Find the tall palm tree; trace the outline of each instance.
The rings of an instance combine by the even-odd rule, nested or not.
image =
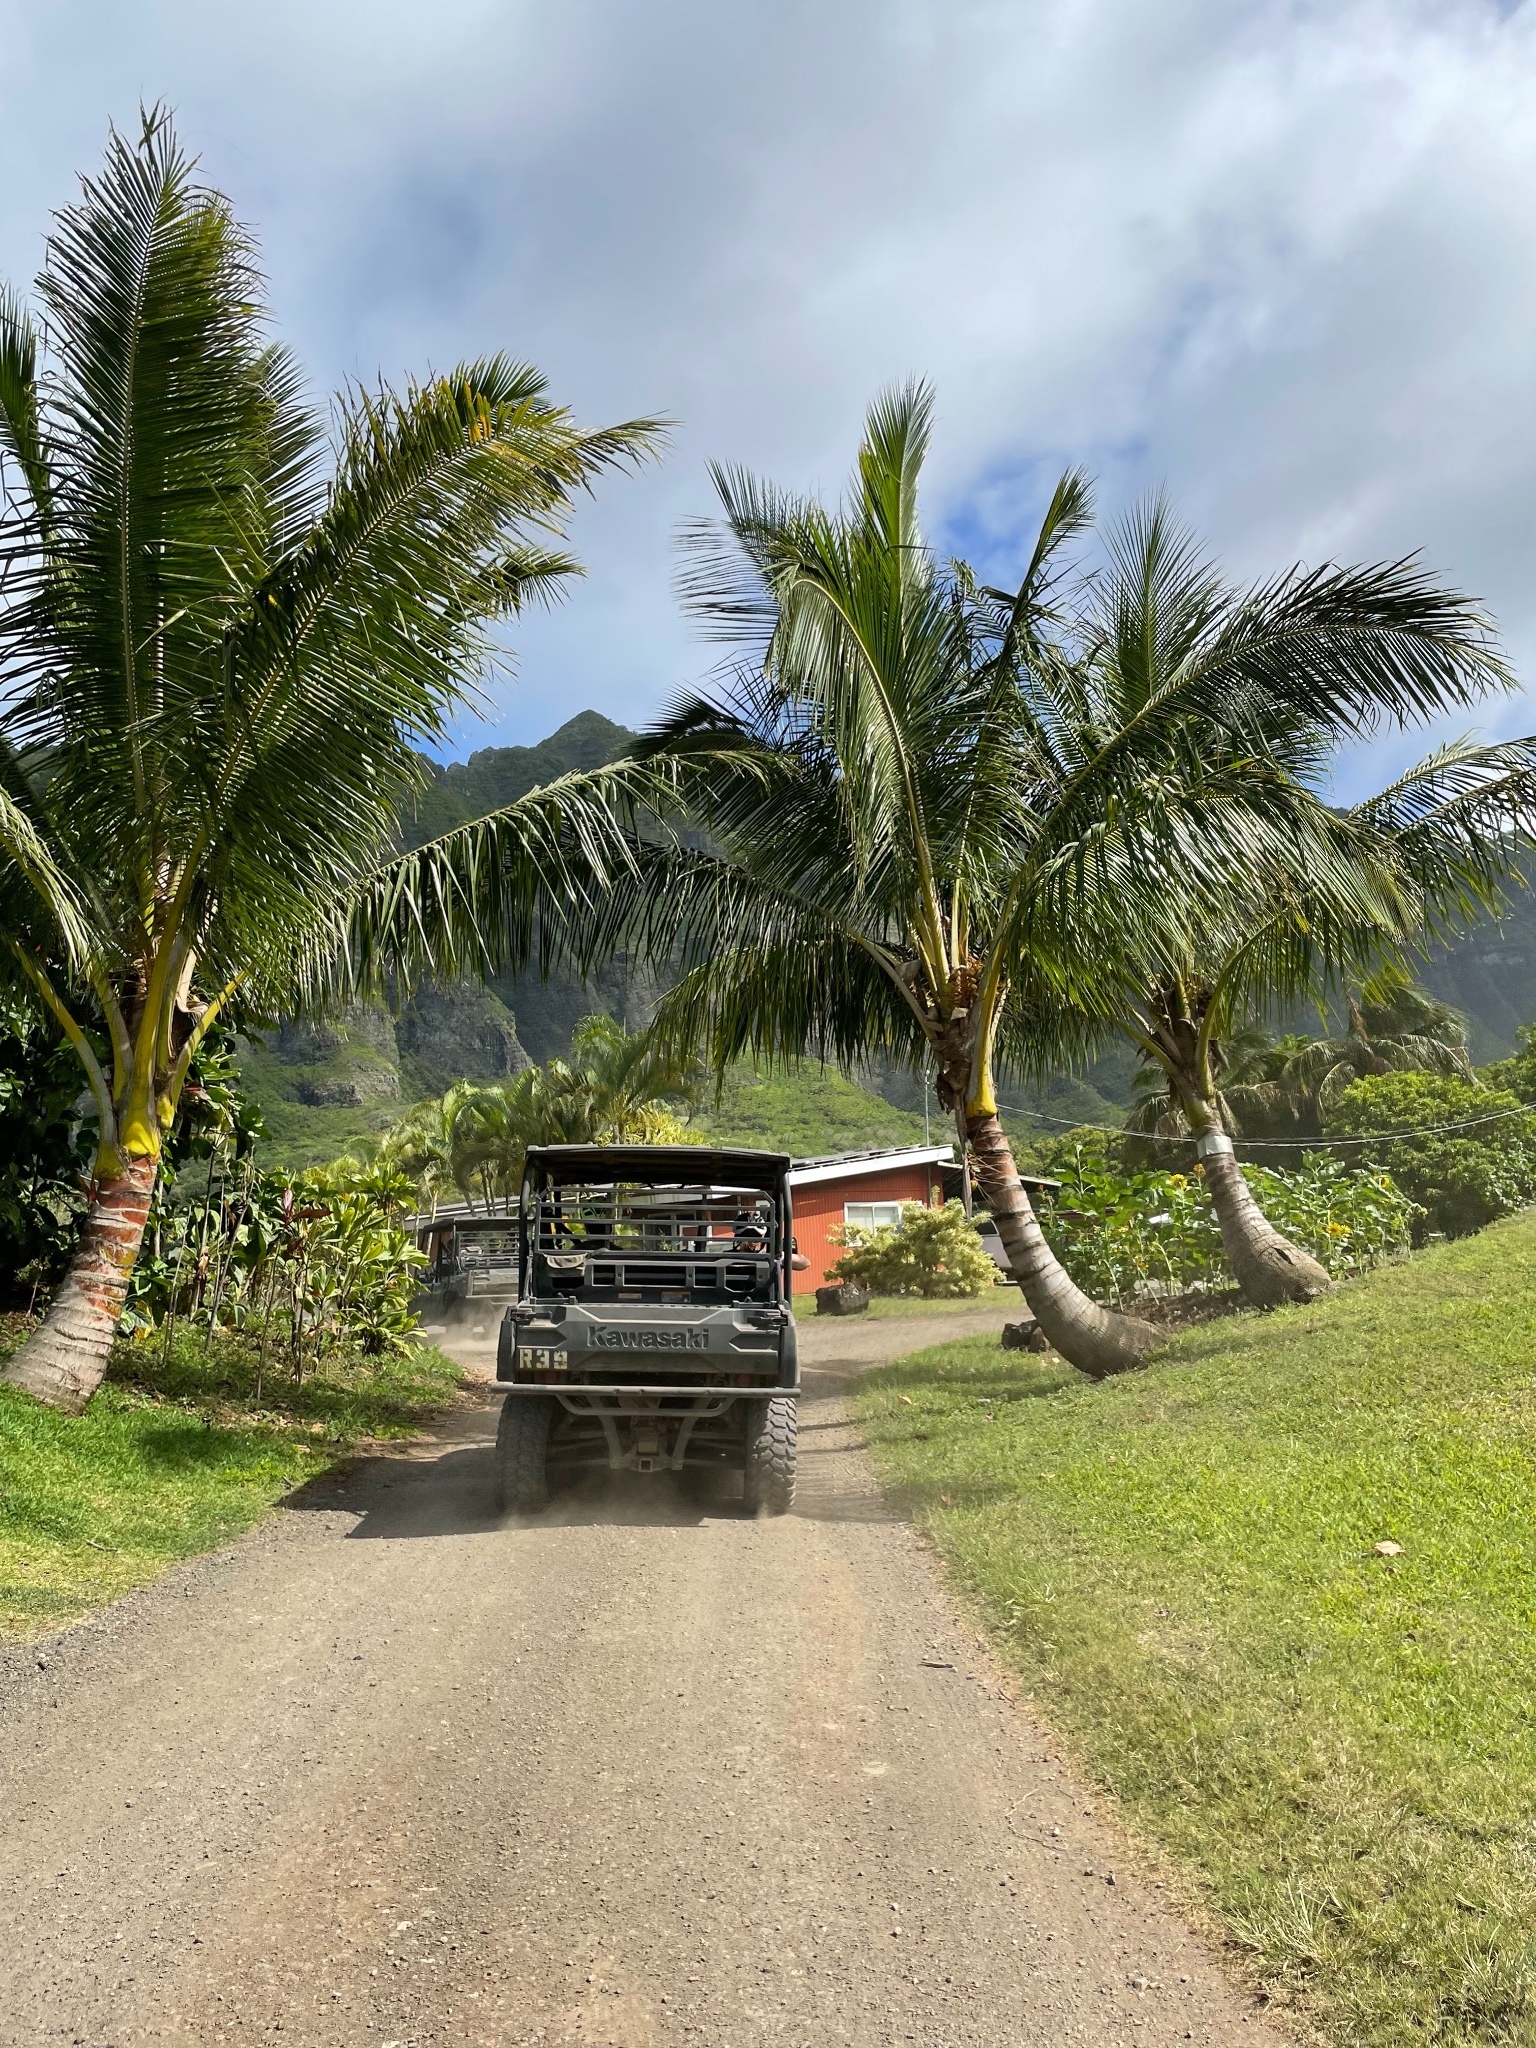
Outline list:
[[[37,319],[9,293],[0,306],[0,926],[8,966],[57,1020],[79,1058],[97,1125],[93,1191],[79,1252],[48,1316],[5,1375],[59,1405],[80,1406],[100,1378],[141,1238],[164,1141],[203,1034],[225,1013],[273,1014],[293,1004],[350,915],[359,958],[368,954],[373,913],[398,933],[412,917],[409,888],[374,874],[422,774],[418,747],[438,737],[494,651],[497,623],[558,587],[578,566],[559,544],[574,494],[656,443],[655,422],[587,433],[547,397],[539,374],[500,355],[405,388],[351,389],[336,401],[331,442],[304,402],[293,361],[269,338],[253,248],[221,196],[200,186],[166,119],[153,113],[136,143],[112,135],[102,172],[57,219],[36,286]],[[609,815],[572,790],[515,807],[497,825],[499,904],[525,933],[572,889],[570,862],[615,844]]]
[[[1331,1284],[1323,1267],[1267,1223],[1231,1147],[1245,1114],[1286,1106],[1298,1125],[1361,1074],[1413,1069],[1470,1076],[1464,1026],[1454,1011],[1409,983],[1405,962],[1434,939],[1449,936],[1498,907],[1536,834],[1536,739],[1487,745],[1463,739],[1443,746],[1345,815],[1381,887],[1363,916],[1339,917],[1306,891],[1275,890],[1238,926],[1202,932],[1200,947],[1156,977],[1129,1008],[1122,1027],[1163,1081],[1161,1106],[1148,1099],[1140,1124],[1196,1137],[1228,1259],[1247,1297],[1261,1307],[1311,1298]],[[1276,1058],[1269,1048],[1262,1073],[1243,1074],[1253,1014],[1278,999],[1326,995],[1344,977],[1345,1030]],[[1369,973],[1363,985],[1348,982],[1349,974]]]
[[[1154,961],[1183,956],[1212,914],[1230,919],[1253,898],[1252,876],[1303,878],[1364,914],[1353,832],[1261,747],[1254,700],[1308,725],[1466,698],[1498,671],[1472,608],[1404,568],[1293,575],[1231,600],[1157,507],[1132,521],[1077,621],[1061,615],[1062,547],[1088,522],[1088,488],[1075,474],[1061,480],[1017,590],[979,592],[963,567],[939,565],[921,537],[916,500],[932,405],[926,389],[911,386],[872,407],[849,498],[841,512],[785,496],[740,471],[716,470],[724,527],[701,531],[684,594],[697,615],[743,652],[715,698],[686,699],[645,744],[708,843],[652,854],[610,899],[610,940],[661,953],[680,945],[687,970],[660,1005],[658,1024],[682,1043],[704,1041],[717,1064],[739,1055],[931,1058],[1015,1272],[1047,1336],[1078,1367],[1098,1375],[1134,1365],[1157,1338],[1153,1327],[1086,1300],[1053,1257],[1020,1183],[998,1113],[993,1066],[1034,1067],[1107,1027]],[[1196,660],[1165,667],[1158,619],[1137,597],[1160,578],[1202,601],[1206,615]]]

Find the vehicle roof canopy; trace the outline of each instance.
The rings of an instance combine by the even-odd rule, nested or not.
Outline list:
[[[528,1147],[525,1166],[529,1178],[551,1184],[632,1182],[774,1192],[780,1188],[791,1165],[790,1155],[755,1150],[684,1145],[557,1145]]]

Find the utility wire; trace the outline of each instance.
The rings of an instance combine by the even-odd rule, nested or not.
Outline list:
[[[1285,1141],[1239,1138],[1235,1141],[1246,1148],[1314,1151],[1324,1147],[1376,1145],[1412,1138],[1448,1133],[1494,1123],[1536,1111],[1536,1104],[1522,1106],[1427,1127],[1360,1136]],[[1091,1130],[1118,1137],[1131,1137],[1165,1145],[1191,1145],[1197,1142],[1193,1134],[1172,1135],[1129,1131],[1124,1128],[1054,1117],[1045,1113],[1000,1103],[998,1107],[1011,1113],[1071,1129]]]

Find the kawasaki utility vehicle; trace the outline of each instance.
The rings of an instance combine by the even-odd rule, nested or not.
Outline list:
[[[498,1506],[507,1511],[542,1506],[550,1474],[585,1468],[655,1472],[702,1466],[741,1469],[749,1511],[783,1515],[794,1502],[799,1377],[790,1278],[793,1250],[787,1155],[688,1146],[563,1146],[530,1148],[521,1194],[518,1300],[506,1311],[499,1333],[498,1379],[507,1385],[496,1451]]]

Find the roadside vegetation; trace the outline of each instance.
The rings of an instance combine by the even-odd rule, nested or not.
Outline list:
[[[835,1280],[863,1285],[876,1297],[918,1296],[925,1299],[976,1298],[993,1291],[999,1272],[958,1199],[934,1208],[913,1201],[902,1205],[900,1224],[863,1229],[849,1227],[833,1236],[846,1247],[830,1271]]]
[[[0,1386],[0,1637],[31,1637],[51,1631],[159,1575],[168,1566],[229,1541],[259,1520],[275,1502],[371,1442],[408,1436],[453,1400],[460,1376],[452,1362],[432,1348],[413,1344],[379,1359],[343,1346],[302,1377],[276,1369],[249,1335],[208,1333],[184,1325],[173,1333],[115,1344],[106,1380],[85,1414],[68,1417],[12,1388]],[[0,1359],[11,1355],[33,1326],[31,1318],[14,1315],[0,1319]]]
[[[1141,1374],[1095,1388],[1055,1360],[1000,1353],[991,1339],[969,1339],[918,1353],[865,1381],[858,1408],[884,1471],[974,1598],[1002,1655],[1130,1815],[1191,1871],[1274,1998],[1297,2007],[1343,2048],[1523,2042],[1536,2037],[1536,1870],[1529,1821],[1536,1794],[1531,1586],[1536,1576],[1536,1471],[1529,1457],[1536,1391],[1529,1332],[1536,1317],[1536,1215],[1529,1212],[1367,1276],[1323,1302],[1214,1322],[1182,1334]]]
[[[1149,1295],[1173,1296],[1231,1288],[1235,1279],[1202,1166],[1186,1157],[1179,1172],[1128,1164],[1133,1144],[1088,1131],[1037,1149],[1045,1170],[1062,1183],[1050,1204],[1042,1209],[1042,1225],[1060,1261],[1079,1286],[1097,1298],[1127,1305]],[[1352,1167],[1320,1150],[1287,1171],[1246,1163],[1241,1171],[1267,1217],[1333,1281],[1355,1275],[1406,1252],[1420,1211],[1386,1170]]]

